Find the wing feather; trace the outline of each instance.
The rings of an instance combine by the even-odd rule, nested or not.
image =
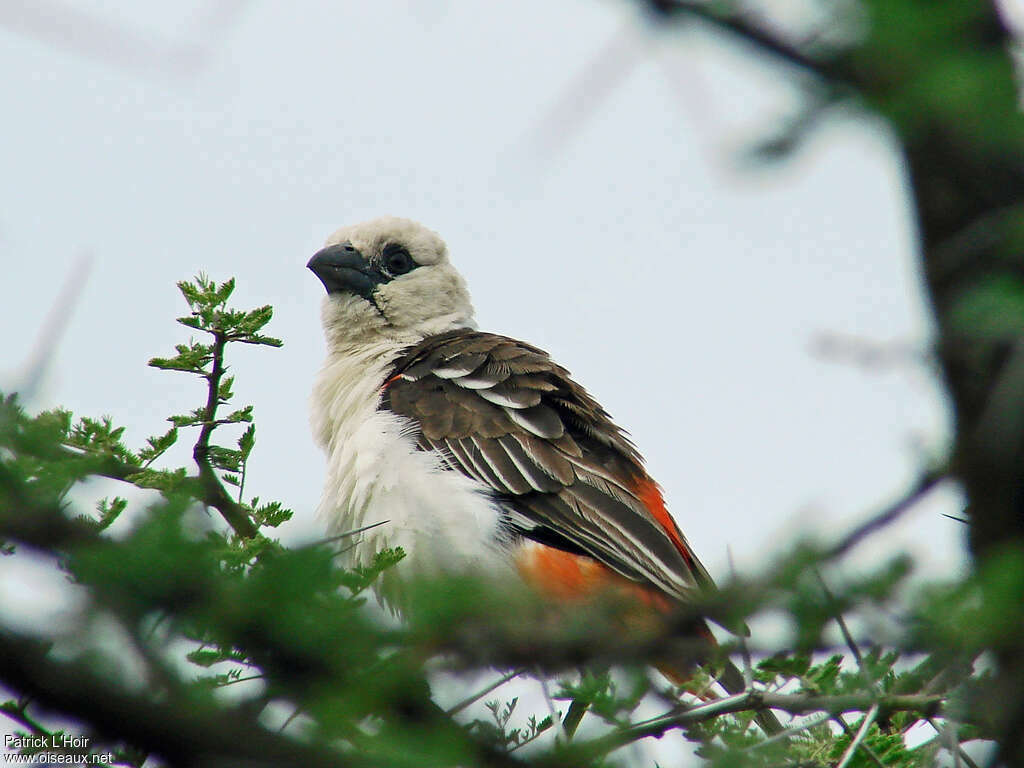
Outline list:
[[[677,596],[711,581],[661,504],[657,488],[644,471],[641,458],[627,436],[611,420],[607,413],[543,351],[504,336],[461,330],[433,336],[408,349],[397,362],[383,389],[381,406],[412,419],[420,426],[419,448],[440,452],[446,465],[488,486],[508,512],[508,525],[515,534],[591,556],[626,577]],[[660,507],[650,507],[652,488]]]

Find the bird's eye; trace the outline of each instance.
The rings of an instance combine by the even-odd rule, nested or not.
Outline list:
[[[386,270],[391,276],[396,276],[408,273],[416,266],[416,264],[406,249],[399,246],[388,246],[383,253],[383,263]]]

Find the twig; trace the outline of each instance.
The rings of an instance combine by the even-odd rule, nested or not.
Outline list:
[[[865,738],[872,725],[877,717],[879,710],[879,706],[875,703],[864,717],[857,734],[851,742],[836,768],[847,768],[851,761],[857,749]]]
[[[199,469],[199,480],[204,490],[204,500],[210,500],[239,537],[247,539],[256,537],[258,530],[245,509],[230,496],[218,478],[209,460],[210,448],[210,439],[216,426],[215,421],[219,403],[220,383],[225,370],[223,362],[224,350],[228,340],[226,334],[221,331],[210,331],[214,339],[211,353],[212,357],[212,370],[204,376],[208,383],[208,396],[204,411],[202,426],[193,450],[193,457]]]
[[[302,713],[303,709],[300,705],[288,716],[278,730],[280,732],[282,732]]]
[[[866,744],[861,744],[861,749],[871,760],[878,768],[887,768],[875,752],[869,748]],[[845,734],[852,739],[855,737],[849,725],[842,715],[836,715],[831,719],[839,725]]]
[[[32,700],[27,698],[23,698],[19,700],[15,706],[8,706],[9,702],[0,704],[0,711],[12,720],[29,729],[33,734],[47,736],[52,736],[52,732],[47,729],[28,715],[27,709]]]
[[[569,708],[565,716],[562,721],[562,729],[566,736],[570,739],[574,736],[579,725],[586,713],[589,707],[589,702],[582,702],[575,698],[571,703]]]
[[[743,663],[743,674],[744,690],[751,690],[753,683],[753,670],[751,654],[744,633],[739,633],[736,637],[740,646]],[[736,580],[737,574],[733,557],[731,546],[727,551],[731,579]]]
[[[149,645],[139,630],[138,626],[127,616],[119,614],[115,611],[116,618],[142,661],[148,664],[153,675],[152,683],[158,680],[169,693],[179,694],[184,690],[180,680],[170,667]]]
[[[898,711],[917,711],[934,715],[941,707],[945,699],[941,696],[848,694],[826,695],[767,693],[753,690],[636,724],[578,746],[582,754],[589,756],[605,754],[634,741],[651,736],[660,737],[670,730],[683,726],[706,721],[721,715],[750,710],[777,709],[796,715],[818,712],[828,712],[830,716],[847,711],[877,709],[876,714]]]
[[[9,430],[4,435],[14,448],[29,455],[53,461],[76,462],[81,469],[80,474],[92,474],[133,484],[137,476],[148,470],[144,467],[124,461],[111,453],[100,453],[84,449],[79,446],[44,444],[27,438],[16,430]],[[257,529],[244,509],[231,498],[213,472],[208,459],[209,449],[207,433],[203,446],[198,442],[192,454],[199,464],[200,474],[179,479],[177,486],[204,504],[218,510],[241,538],[251,538],[257,535]],[[212,427],[207,424],[203,429],[212,431]],[[9,482],[15,482],[12,474]]]
[[[214,475],[212,484],[199,474],[181,479],[180,487],[206,506],[216,509],[242,538],[253,538],[256,534],[256,528],[243,508],[232,499]],[[63,458],[90,458],[95,460],[95,464],[89,467],[90,473],[104,477],[134,484],[133,478],[143,472],[145,468],[124,462],[112,455],[98,455],[81,452],[77,447],[66,447],[55,450],[63,453]],[[48,458],[61,458],[61,456],[51,456]]]
[[[681,12],[697,18],[742,40],[781,61],[831,83],[848,86],[854,85],[848,74],[837,65],[812,58],[789,43],[772,34],[763,27],[737,13],[720,12],[717,5],[689,0],[648,0],[648,4],[663,13]]]
[[[541,673],[537,677],[541,687],[543,696],[548,707],[552,723],[558,723],[558,729],[562,731],[568,742],[572,737],[564,732],[564,727],[561,720],[560,713],[556,708],[548,686],[546,678]]]
[[[980,768],[978,765],[960,745],[958,741],[957,729],[953,723],[947,719],[946,723],[941,726],[937,724],[933,718],[924,718],[928,724],[940,734],[950,733],[950,751],[954,754],[954,759],[958,764],[960,760],[969,768]]]
[[[241,677],[220,682],[215,683],[215,687],[222,688],[233,684],[255,680],[265,679],[265,675],[261,674],[255,674],[245,677]]]
[[[63,547],[75,544],[94,544],[101,538],[94,527],[78,519],[69,519],[57,503],[42,503],[32,497],[26,483],[16,476],[12,468],[0,461],[0,488],[7,503],[0,507],[0,536],[6,539],[13,539],[48,555],[57,555]],[[32,514],[19,513],[27,508]]]
[[[961,768],[960,753],[960,748],[955,730],[946,726],[942,731],[943,736],[948,739],[947,747],[952,754],[954,763],[953,768]]]
[[[863,656],[840,610],[836,609],[834,616],[842,635],[856,662],[862,678],[869,690],[876,691],[878,687],[870,677],[865,666]],[[814,568],[815,575],[827,599],[832,605],[836,604],[835,598],[819,570]],[[862,749],[879,768],[885,768],[880,758],[867,746],[863,744]],[[843,729],[845,733],[850,734],[850,728],[845,719],[840,713],[833,718]]]
[[[755,743],[745,749],[754,750],[759,749],[770,744],[788,740],[792,736],[833,719],[832,715],[826,714],[820,714],[811,717],[799,724],[791,726],[780,732],[767,737],[763,740]]]
[[[548,731],[548,728],[543,728],[538,730],[530,736],[522,740],[507,750],[508,754],[515,752],[538,739]]]
[[[239,481],[237,498],[237,502],[239,505],[243,504],[244,498],[244,490],[247,471],[248,457],[242,461],[239,476]]]
[[[833,616],[839,627],[840,631],[864,678],[866,683],[873,688],[874,686],[874,681],[867,677],[863,658],[858,645],[855,641],[841,612],[837,610]],[[820,571],[815,567],[814,573],[827,599],[834,607],[835,603],[835,598],[824,579]]]
[[[464,699],[446,711],[447,715],[451,716],[460,712],[477,701],[525,672],[525,669],[517,669],[500,678],[496,681],[482,690]]]
[[[383,520],[346,531],[342,533],[310,542],[293,548],[295,550],[310,549],[319,546],[332,543],[339,540],[350,537],[385,524],[389,523],[391,520]]]
[[[904,495],[872,517],[852,530],[824,553],[824,559],[835,559],[845,554],[866,537],[895,521],[945,479],[945,470],[933,470],[923,474]]]

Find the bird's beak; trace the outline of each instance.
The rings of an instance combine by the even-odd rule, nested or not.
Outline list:
[[[387,280],[387,276],[372,267],[360,252],[348,242],[329,246],[317,252],[306,265],[320,280],[329,294],[340,293],[352,293],[370,301],[376,287]]]

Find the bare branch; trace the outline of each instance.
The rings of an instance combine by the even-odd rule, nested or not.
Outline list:
[[[935,470],[924,473],[904,495],[863,523],[853,529],[824,553],[826,559],[833,559],[844,555],[866,537],[897,520],[940,483],[946,476],[945,470]]]
[[[809,56],[790,43],[784,40],[739,11],[722,11],[720,7],[707,2],[694,2],[690,0],[647,0],[647,4],[660,13],[669,15],[680,13],[694,17],[753,46],[759,51],[769,55],[779,61],[792,66],[803,72],[834,84],[853,85],[849,76],[837,62],[829,62]]]
[[[458,713],[482,698],[525,672],[525,669],[517,669],[503,676],[489,686],[466,698],[447,710],[446,714],[450,716]]]

